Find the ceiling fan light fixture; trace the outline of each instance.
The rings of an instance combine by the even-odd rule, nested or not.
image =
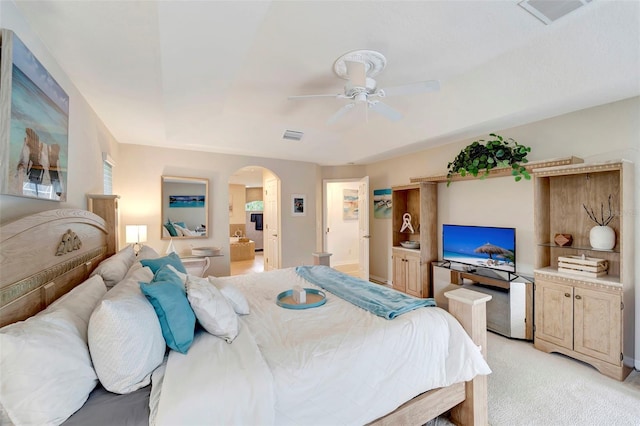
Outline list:
[[[359,62],[365,64],[366,77],[373,77],[383,70],[386,65],[386,58],[379,52],[371,50],[355,50],[344,54],[337,59],[334,64],[334,72],[341,78],[349,80],[350,78],[348,70],[347,62]]]

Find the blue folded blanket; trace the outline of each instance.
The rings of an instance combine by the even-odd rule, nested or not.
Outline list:
[[[344,274],[327,266],[316,265],[318,266],[302,266],[296,267],[296,273],[303,278],[316,285],[355,305],[371,312],[386,319],[392,319],[402,314],[421,307],[436,306],[435,300],[431,298],[427,299],[419,299],[377,284]]]

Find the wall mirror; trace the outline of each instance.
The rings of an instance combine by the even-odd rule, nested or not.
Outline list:
[[[162,216],[161,235],[163,239],[208,238],[208,179],[198,178],[167,176],[162,176]]]

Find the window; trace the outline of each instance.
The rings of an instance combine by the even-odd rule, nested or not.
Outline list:
[[[257,201],[252,201],[245,204],[245,211],[257,211],[262,212],[264,207],[263,202],[262,200],[255,200]]]
[[[105,195],[113,195],[113,171],[114,163],[112,157],[106,153],[103,153],[103,191]]]

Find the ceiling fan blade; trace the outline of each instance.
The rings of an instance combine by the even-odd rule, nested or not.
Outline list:
[[[379,101],[370,101],[369,106],[372,110],[384,116],[392,121],[397,121],[402,118],[402,114],[396,110],[384,103]]]
[[[288,99],[292,100],[297,99],[312,98],[327,97],[338,98],[342,98],[346,97],[342,94],[317,94],[313,95],[299,95],[289,96]]]
[[[341,108],[328,119],[327,122],[329,125],[334,123],[342,117],[346,113],[354,108],[356,104],[352,102],[345,105]]]
[[[438,91],[440,88],[440,84],[438,80],[430,80],[410,84],[388,87],[389,88],[380,89],[379,92],[383,92],[385,96],[395,96],[415,94]]]
[[[366,87],[366,70],[364,62],[350,61],[345,61],[346,66],[349,79],[353,86],[358,87]]]

